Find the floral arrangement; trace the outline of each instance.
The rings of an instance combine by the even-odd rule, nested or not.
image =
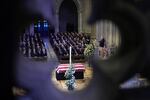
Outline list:
[[[94,52],[96,43],[94,39],[90,44],[87,44],[85,50],[84,51],[84,55],[87,57],[91,56]]]
[[[68,88],[68,90],[73,90],[75,85],[75,75],[74,77],[75,70],[73,65],[71,64],[68,69],[65,73],[65,75],[63,76],[65,76],[67,80],[66,79],[66,83],[65,83]]]
[[[84,51],[84,55],[87,59],[88,57],[89,63],[89,67],[90,65],[90,57],[93,53],[94,55],[94,49],[95,51],[96,43],[94,39],[90,44],[87,44],[85,50]]]

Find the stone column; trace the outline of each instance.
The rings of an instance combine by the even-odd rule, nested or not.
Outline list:
[[[80,10],[78,13],[78,32],[82,32],[83,31],[82,28],[83,28],[82,25],[82,12]]]
[[[118,27],[117,26],[115,27],[116,31],[116,38],[115,36],[116,40],[116,45],[119,46],[120,42],[120,35]]]
[[[99,41],[103,36],[103,26],[101,22],[99,25],[100,27],[99,28],[100,32],[100,36]]]
[[[29,34],[30,32],[30,27],[26,27],[25,30],[25,34]]]
[[[102,23],[96,23],[96,38],[97,42],[100,40],[102,32],[100,31],[102,31],[101,24]]]
[[[107,21],[105,19],[104,24],[104,37],[106,41],[106,45],[108,45],[108,37],[107,33],[108,35],[107,30]]]
[[[99,30],[98,29],[99,25],[100,24],[96,23],[96,40],[98,43],[98,39],[100,38],[98,38]]]
[[[109,35],[110,41],[110,45],[112,45],[112,24],[113,23],[109,22],[109,33],[110,37]]]
[[[55,29],[55,33],[59,32],[59,13],[57,11],[56,16],[56,24]]]
[[[113,39],[112,40],[114,45],[116,45],[116,35],[115,28],[115,24],[112,24],[112,29]]]
[[[34,23],[33,23],[31,24],[30,25],[29,30],[29,34],[33,35],[34,33]]]

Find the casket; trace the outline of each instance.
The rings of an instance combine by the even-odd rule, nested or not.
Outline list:
[[[58,65],[58,67],[56,69],[56,79],[59,80],[66,80],[66,78],[64,76],[67,69],[68,71],[69,64],[62,64]],[[83,79],[84,78],[84,74],[85,70],[84,64],[80,63],[75,63],[74,66],[75,70],[75,74],[74,75],[76,79]]]

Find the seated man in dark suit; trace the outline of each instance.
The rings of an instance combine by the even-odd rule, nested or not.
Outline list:
[[[106,42],[104,38],[102,38],[99,42],[99,46],[101,47],[105,47],[106,46]]]

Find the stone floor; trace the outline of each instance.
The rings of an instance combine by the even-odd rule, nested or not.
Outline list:
[[[91,79],[92,79],[93,71],[91,67],[86,67],[84,74],[84,79],[77,79],[75,83],[75,91],[81,90],[87,87]],[[68,92],[67,87],[65,84],[65,80],[59,80],[59,81],[56,79],[55,70],[52,72],[52,82],[54,83],[55,87],[62,91]]]

